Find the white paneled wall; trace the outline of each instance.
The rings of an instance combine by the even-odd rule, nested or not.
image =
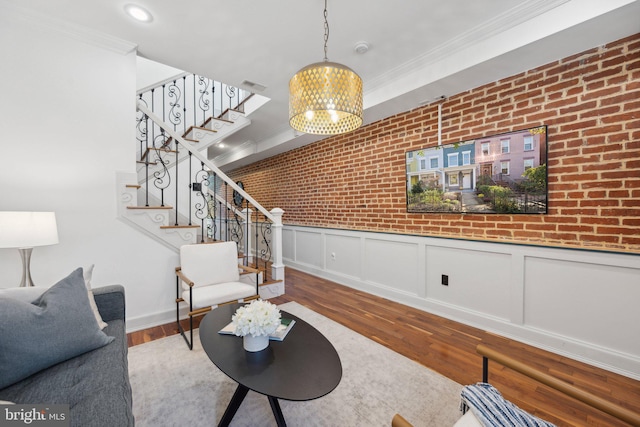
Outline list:
[[[288,266],[433,313],[487,330],[635,378],[640,379],[640,256],[636,255],[471,241],[308,227],[284,226],[284,262]],[[443,274],[448,276],[448,286],[441,285]]]
[[[466,249],[441,246],[447,240],[439,240],[436,245],[426,245],[426,251],[427,255],[424,264],[427,276],[426,285],[426,297],[431,300],[456,306],[462,306],[469,310],[506,321],[510,319],[509,301],[511,284],[510,255],[504,252],[490,251],[495,248],[472,248]],[[442,286],[441,281],[442,274],[447,274],[450,286]]]
[[[526,258],[524,284],[524,322],[526,326],[550,333],[573,337],[589,345],[600,346],[616,351],[633,355],[640,355],[640,323],[638,312],[640,300],[636,297],[640,282],[639,269],[608,265],[597,261],[584,262],[531,256]]]

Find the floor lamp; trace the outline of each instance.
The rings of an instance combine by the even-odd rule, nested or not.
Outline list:
[[[18,248],[22,259],[23,269],[22,279],[19,287],[34,286],[31,276],[30,269],[30,260],[33,247],[50,245],[58,243],[58,237],[55,212],[22,212],[6,211],[0,213],[0,248]]]

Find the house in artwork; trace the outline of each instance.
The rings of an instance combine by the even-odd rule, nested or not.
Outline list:
[[[475,158],[475,141],[467,141],[462,143],[445,146],[441,151],[443,151],[443,156],[445,180],[445,191],[454,191],[471,190],[475,188],[476,179]]]
[[[443,156],[443,149],[430,148],[413,151],[406,154],[407,180],[407,190],[410,191],[414,185],[420,182],[423,189],[432,188],[439,188],[444,189]]]

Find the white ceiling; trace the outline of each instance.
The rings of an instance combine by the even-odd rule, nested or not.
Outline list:
[[[402,0],[386,1],[364,0],[328,0],[329,31],[328,60],[348,65],[362,77],[364,84],[365,124],[417,107],[438,97],[452,95],[623,37],[640,32],[640,0]],[[300,68],[323,59],[324,22],[323,17],[324,0],[124,0],[98,1],[76,0],[0,0],[0,8],[3,3],[41,15],[60,23],[70,23],[134,43],[140,56],[180,69],[199,74],[233,85],[239,85],[245,80],[267,86],[260,94],[272,100],[250,116],[252,124],[225,141],[231,153],[215,161],[225,169],[239,166],[318,140],[318,136],[298,135],[288,126],[288,81]],[[141,5],[153,14],[153,22],[146,24],[136,22],[124,14],[123,6],[128,3]],[[358,41],[368,41],[371,49],[362,56],[353,49]]]

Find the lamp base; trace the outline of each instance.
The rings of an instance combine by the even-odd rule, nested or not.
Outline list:
[[[30,287],[35,286],[32,280],[30,272],[30,263],[31,255],[33,248],[19,248],[20,255],[21,255],[23,267],[22,279],[19,286],[22,287]]]

